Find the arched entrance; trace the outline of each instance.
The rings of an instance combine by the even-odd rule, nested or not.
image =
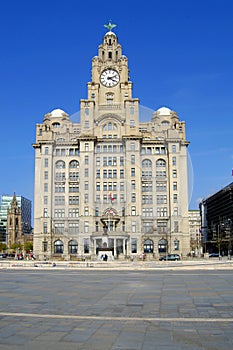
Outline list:
[[[148,239],[144,241],[144,253],[153,253],[154,251],[154,244],[152,240]]]
[[[163,239],[160,239],[158,243],[158,252],[161,253],[167,253],[167,240]]]

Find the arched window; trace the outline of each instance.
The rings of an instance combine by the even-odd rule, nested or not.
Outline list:
[[[65,162],[60,160],[58,161],[57,161],[55,165],[56,169],[65,169]]]
[[[71,240],[70,242],[69,240],[68,246],[68,250],[69,254],[77,254],[78,250],[78,244],[76,240]]]
[[[69,164],[69,168],[75,169],[79,168],[79,162],[76,160],[72,160]]]
[[[62,241],[60,240],[58,240],[54,242],[54,254],[63,254],[64,246]]]
[[[60,123],[56,122],[52,124],[53,127],[58,128],[60,127]]]
[[[166,161],[163,159],[158,159],[156,162],[156,167],[166,167]]]
[[[153,241],[149,239],[148,239],[144,241],[144,253],[153,253],[154,247]]]
[[[167,251],[167,240],[163,239],[161,239],[160,241],[159,239],[158,246],[158,252],[161,253],[166,253]]]
[[[145,168],[151,168],[152,167],[152,163],[151,160],[147,159],[146,159],[142,161],[142,167]]]

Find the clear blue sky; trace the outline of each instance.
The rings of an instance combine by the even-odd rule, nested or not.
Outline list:
[[[0,69],[1,146],[0,151],[1,166],[0,177],[0,194],[18,194],[33,200],[34,172],[34,151],[31,145],[35,140],[35,123],[41,123],[45,114],[56,108],[61,108],[71,115],[79,111],[79,99],[87,97],[86,83],[91,80],[91,58],[97,54],[97,49],[106,31],[103,25],[111,19],[117,26],[115,30],[124,53],[129,59],[130,75],[134,85],[134,96],[139,98],[142,105],[155,110],[164,106],[176,111],[180,119],[186,121],[187,138],[190,142],[189,153],[192,161],[194,177],[192,198],[190,204],[190,209],[198,209],[198,200],[211,194],[233,181],[231,174],[233,163],[233,0],[159,1],[155,0],[138,2],[132,1],[80,1],[76,0],[56,1],[25,1],[8,0],[0,3],[0,36],[1,40]]]

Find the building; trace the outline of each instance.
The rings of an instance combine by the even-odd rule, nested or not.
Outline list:
[[[190,244],[190,252],[193,256],[197,256],[200,257],[202,253],[202,241],[201,226],[201,222],[200,211],[198,210],[189,210],[189,224]]]
[[[56,109],[45,115],[42,123],[36,125],[36,141],[33,146],[35,151],[34,242],[34,253],[37,258],[78,259],[84,258],[96,259],[106,254],[109,259],[142,258],[143,254],[150,260],[168,252],[174,252],[186,255],[190,249],[188,211],[187,147],[189,143],[186,139],[185,122],[180,120],[176,113],[165,106],[152,113],[150,121],[140,121],[140,106],[139,99],[133,97],[132,90],[133,85],[129,78],[128,58],[122,54],[122,48],[116,35],[112,30],[113,26],[109,23],[107,32],[98,48],[98,55],[92,59],[92,74],[91,81],[87,83],[87,99],[80,99],[80,121],[73,122],[64,110]]]
[[[202,200],[200,204],[201,222],[202,229],[203,235],[203,247],[205,252],[213,253],[212,252],[220,253],[223,255],[232,255],[232,246],[233,212],[233,183],[231,183],[220,190],[207,198]]]
[[[31,201],[28,199],[22,196],[16,196],[15,193],[12,197],[12,195],[2,195],[1,197],[0,214],[0,226],[1,238],[1,242],[6,243],[8,246],[8,240],[7,221],[8,211],[11,207],[12,202],[13,198],[16,203],[17,201],[17,210],[20,210],[21,214],[19,215],[21,216],[20,221],[21,223],[19,229],[22,235],[27,235],[31,234]]]

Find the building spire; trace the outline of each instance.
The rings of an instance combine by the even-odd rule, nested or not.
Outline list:
[[[113,28],[117,27],[116,26],[116,24],[113,24],[111,19],[110,21],[109,19],[109,23],[104,25],[105,29],[106,28],[111,32]]]

